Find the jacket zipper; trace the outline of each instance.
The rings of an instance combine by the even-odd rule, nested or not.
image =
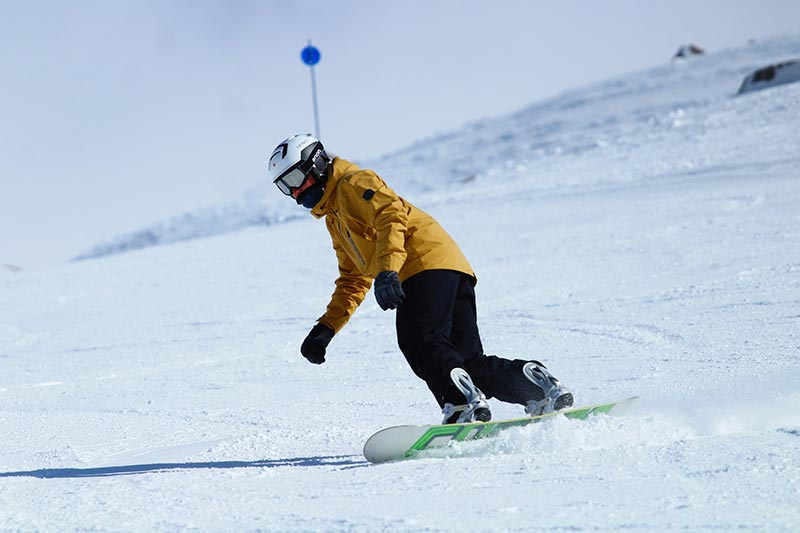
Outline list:
[[[349,229],[345,228],[346,235],[349,242],[353,250],[356,254],[359,260],[361,261],[362,265],[366,266],[366,262],[364,258],[356,246],[356,245],[350,234]]]
[[[338,216],[338,212],[334,208],[333,213],[336,217],[337,225],[341,234],[346,237],[352,249],[355,253],[362,265],[366,267],[366,262],[364,258],[358,249],[349,231],[345,225],[343,232],[342,230],[343,226],[341,220],[342,219]]]

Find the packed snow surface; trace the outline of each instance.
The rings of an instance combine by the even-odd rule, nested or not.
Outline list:
[[[583,404],[640,395],[638,407],[626,417],[600,416],[581,423],[561,418],[410,461],[371,466],[360,453],[365,439],[386,425],[436,422],[440,415],[424,384],[411,373],[395,344],[392,312],[381,312],[371,295],[330,346],[326,365],[309,365],[297,347],[326,305],[337,270],[324,224],[309,217],[282,214],[293,205],[266,183],[263,220],[226,205],[191,220],[201,238],[30,272],[0,272],[0,506],[0,530],[203,531],[367,531],[716,530],[799,531],[800,517],[800,84],[733,96],[744,75],[762,65],[799,55],[799,35],[709,55],[580,89],[509,116],[481,121],[370,163],[398,191],[436,217],[459,242],[478,274],[479,323],[487,353],[543,360]],[[523,408],[490,401],[496,419],[520,416]],[[218,221],[225,211],[242,223]]]

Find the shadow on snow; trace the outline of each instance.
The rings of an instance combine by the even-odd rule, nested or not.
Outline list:
[[[319,456],[317,457],[304,457],[270,460],[248,461],[196,462],[176,463],[160,463],[114,466],[91,468],[59,468],[12,472],[0,472],[0,478],[15,477],[33,477],[43,479],[101,477],[141,474],[145,473],[201,469],[271,468],[282,467],[317,467],[328,466],[346,468],[366,467],[369,463],[362,459],[353,459],[361,456]]]

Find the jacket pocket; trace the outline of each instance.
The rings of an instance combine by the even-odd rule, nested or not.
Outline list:
[[[353,235],[355,235],[367,241],[375,241],[377,237],[377,231],[374,227],[367,225],[356,219],[350,218],[345,219],[345,225]]]
[[[351,256],[362,268],[362,270],[366,268],[367,261],[363,252],[361,251],[363,247],[360,247],[353,235],[346,227],[344,236],[350,249],[352,253]]]

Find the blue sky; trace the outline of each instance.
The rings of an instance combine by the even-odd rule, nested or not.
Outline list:
[[[0,0],[0,226],[0,262],[35,268],[64,261],[97,242],[200,206],[230,201],[264,177],[266,157],[276,142],[293,133],[313,130],[309,69],[300,62],[299,52],[310,38],[323,54],[317,69],[322,138],[330,149],[353,160],[375,158],[424,137],[454,129],[470,121],[511,112],[568,89],[630,71],[666,64],[679,45],[693,41],[711,51],[797,30],[800,1],[595,1],[315,0],[294,1]]]

